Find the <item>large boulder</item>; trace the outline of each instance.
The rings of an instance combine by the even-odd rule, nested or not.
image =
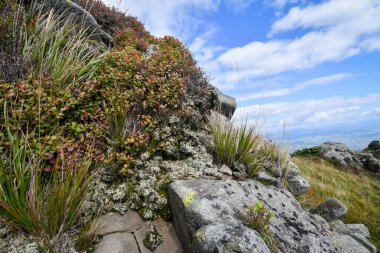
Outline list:
[[[341,143],[326,142],[321,145],[320,153],[323,158],[336,162],[341,166],[346,168],[349,167],[356,167],[356,163],[359,162],[358,155],[358,153],[347,146]]]
[[[236,99],[230,96],[223,94],[219,89],[215,88],[214,89],[217,96],[218,103],[220,112],[226,117],[230,119],[233,115],[235,111],[237,106]]]
[[[363,165],[363,168],[370,171],[375,172],[380,172],[380,160],[375,158],[375,156],[371,153],[366,153],[361,155],[361,161]]]
[[[376,141],[372,141],[368,146],[368,149],[371,150],[380,150],[380,141],[378,140],[374,140]]]
[[[70,15],[74,19],[73,21],[79,24],[84,25],[90,34],[92,38],[109,46],[113,45],[112,37],[102,29],[93,16],[87,11],[77,4],[72,1],[64,0],[38,0],[37,2],[43,6],[45,10],[50,11],[48,10],[53,9],[57,12],[63,15]]]
[[[366,253],[371,251],[365,246],[348,235],[344,235],[332,230],[327,222],[321,216],[304,211],[295,198],[287,190],[265,185],[253,180],[243,181],[187,180],[181,180],[173,183],[169,186],[169,199],[172,209],[175,228],[186,252],[268,252],[267,249],[254,230],[244,226],[245,219],[248,207],[260,201],[273,213],[269,226],[279,252],[299,252],[303,253],[338,252],[357,252]],[[249,245],[256,245],[256,251]],[[219,238],[216,233],[220,234]]]
[[[342,217],[347,214],[348,210],[347,208],[341,201],[334,197],[332,197],[327,199],[318,205],[318,206],[311,210],[312,213],[315,213],[323,217],[326,221],[330,221],[338,219]]]

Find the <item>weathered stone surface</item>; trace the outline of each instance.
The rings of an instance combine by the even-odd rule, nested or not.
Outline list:
[[[215,88],[214,89],[215,91],[217,96],[217,100],[219,101],[220,112],[226,117],[230,119],[233,115],[235,111],[237,106],[236,99],[230,96],[223,94],[219,89]]]
[[[270,253],[270,251],[265,243],[257,232],[243,225],[237,226],[218,224],[210,224],[212,225],[207,225],[198,230],[193,238],[193,243],[194,247],[193,252],[203,253],[207,253],[211,252],[215,253],[234,252],[247,252],[266,253]]]
[[[269,175],[264,171],[260,171],[255,175],[255,179],[262,183],[267,184],[269,184],[278,186],[280,184],[280,180],[277,178],[273,177]]]
[[[226,240],[218,241],[211,236],[201,240],[195,238],[202,231],[217,227],[221,231],[230,227],[242,226],[248,206],[260,201],[273,213],[270,228],[277,243],[280,252],[287,253],[292,251],[305,253],[338,252],[350,253],[354,251],[363,253],[370,251],[349,236],[340,234],[332,230],[327,222],[319,216],[303,210],[295,198],[286,190],[264,185],[254,180],[243,181],[243,182],[230,180],[225,182],[212,180],[181,180],[171,184],[169,188],[169,200],[172,208],[175,228],[179,237],[187,252],[193,252],[200,247],[207,247],[216,240],[219,244],[218,252],[223,252],[224,248],[232,242],[240,239],[226,237]],[[253,252],[240,249],[233,252]],[[199,242],[204,246],[198,246]],[[243,236],[240,233],[237,237]]]
[[[227,175],[232,176],[232,170],[227,166],[223,164],[219,169],[219,173],[220,172]]]
[[[379,150],[380,148],[380,141],[378,140],[374,140],[376,141],[372,141],[368,146],[368,149],[371,150]]]
[[[323,217],[326,221],[330,221],[341,218],[343,216],[347,214],[348,210],[346,206],[339,200],[333,197],[327,199],[321,203],[316,207],[315,208],[310,210],[313,213],[315,213]]]
[[[320,153],[323,158],[334,161],[338,163],[342,166],[345,167],[352,166],[356,163],[354,162],[359,162],[358,157],[357,158],[358,153],[345,145],[340,143],[326,142],[327,143],[323,143],[320,147],[321,147]]]
[[[153,223],[157,230],[160,235],[162,236],[163,240],[161,244],[154,250],[154,253],[182,253],[184,252],[181,244],[176,234],[172,223],[166,222],[160,218],[153,222]],[[145,247],[143,241],[147,232],[149,228],[148,224],[144,224],[144,226],[135,233],[136,240],[140,249],[140,253],[151,253],[151,251]]]
[[[101,217],[99,222],[97,226],[95,234],[98,235],[105,235],[118,232],[134,232],[140,228],[143,224],[143,220],[140,217],[138,213],[131,210],[129,210],[126,214],[122,215],[115,213],[110,213],[105,215]]]
[[[363,164],[363,167],[368,170],[374,172],[380,172],[380,160],[375,158],[373,154],[371,153],[366,153],[362,155],[361,156],[361,160]]]
[[[361,234],[367,238],[371,237],[370,236],[370,233],[368,227],[363,224],[346,224],[347,230],[348,228],[351,232],[352,233],[357,233]]]
[[[329,222],[330,227],[335,231],[341,234],[346,234],[348,235],[352,233],[348,228],[343,222],[344,221],[337,219],[339,220],[336,220]]]
[[[298,175],[299,176],[295,176],[287,180],[288,182],[288,184],[294,196],[298,197],[299,196],[305,193],[309,190],[310,186],[309,182],[303,177]]]
[[[292,161],[288,161],[287,167],[285,171],[285,178],[288,180],[292,178],[301,175],[300,170],[297,165],[295,165]]]
[[[366,237],[359,233],[354,233],[350,236],[353,238],[368,249],[371,253],[376,253],[377,251],[376,247],[370,243]]]
[[[127,253],[125,252],[132,253],[139,253],[139,250],[136,241],[132,233],[123,232],[125,233],[115,233],[107,235],[106,235],[101,239],[96,248],[95,253]]]
[[[50,10],[50,8],[54,8],[58,13],[64,14],[71,15],[75,22],[82,24],[91,32],[91,36],[96,39],[108,45],[112,45],[112,37],[101,28],[95,19],[90,13],[85,10],[80,6],[72,1],[60,0],[44,0],[46,1],[39,0],[38,2],[42,3],[47,10]]]

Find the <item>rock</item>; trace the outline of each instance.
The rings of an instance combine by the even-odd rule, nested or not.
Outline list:
[[[162,235],[159,234],[159,233],[153,224],[151,224],[147,232],[146,233],[144,238],[143,241],[144,246],[150,250],[153,251],[162,243],[163,239]]]
[[[339,200],[334,197],[332,197],[327,199],[321,203],[316,207],[315,208],[310,210],[310,212],[315,213],[323,217],[326,221],[330,221],[341,218],[342,216],[346,215],[348,211],[346,206]]]
[[[255,179],[264,184],[267,184],[279,186],[280,184],[280,180],[267,174],[265,171],[260,171],[255,175]]]
[[[288,180],[287,181],[293,195],[297,197],[305,193],[309,190],[310,186],[309,182],[303,177],[298,175],[293,177]]]
[[[108,46],[110,46],[113,44],[112,37],[103,30],[99,25],[95,19],[89,12],[85,10],[80,6],[72,1],[60,0],[49,0],[41,1],[43,0],[38,0],[44,7],[48,12],[52,7],[56,10],[61,14],[65,14],[71,15],[76,23],[80,24],[85,26],[91,34],[91,38],[92,37],[100,42],[102,42]]]
[[[361,160],[364,168],[370,171],[379,173],[380,171],[380,160],[375,158],[373,154],[371,153],[366,153],[361,156]]]
[[[160,218],[153,222],[153,224],[157,230],[157,232],[161,235],[163,240],[161,244],[154,250],[154,253],[182,253],[184,252],[181,244],[176,234],[172,223],[166,222]],[[151,253],[151,251],[145,247],[144,243],[144,239],[150,227],[145,223],[142,228],[135,232],[135,236],[141,253]]]
[[[227,175],[232,176],[232,171],[229,167],[224,164],[220,167],[222,168],[219,168],[219,172],[220,172]]]
[[[367,238],[371,237],[370,236],[370,233],[368,227],[363,224],[346,224],[347,230],[348,228],[351,232],[352,233],[357,233],[361,234]]]
[[[350,236],[353,238],[368,249],[371,253],[376,253],[377,251],[376,247],[370,243],[366,237],[359,233],[354,233]]]
[[[25,253],[37,253],[41,252],[39,250],[39,245],[35,242],[28,244],[25,246]]]
[[[310,252],[314,253],[325,252],[340,252],[349,253],[354,252],[369,253],[368,249],[347,235],[343,235],[332,230],[327,222],[319,216],[305,211],[293,196],[286,190],[264,185],[254,180],[241,181],[191,180],[182,180],[172,183],[169,187],[169,199],[172,209],[174,225],[178,235],[186,251],[192,253],[199,249],[217,248],[218,252],[255,252],[239,246],[230,250],[234,242],[239,242],[245,235],[250,234],[250,240],[244,242],[250,245],[248,241],[255,240],[251,230],[240,228],[241,233],[235,233],[235,228],[243,226],[248,206],[261,201],[268,210],[273,214],[269,226],[280,253],[297,252]],[[223,237],[218,237],[211,231],[219,231]],[[226,236],[230,234],[222,231],[230,231],[235,236]]]
[[[96,235],[105,235],[118,232],[134,232],[142,226],[143,222],[138,213],[133,211],[129,210],[126,214],[122,215],[115,213],[110,213],[105,215],[101,217],[99,222],[96,227],[95,232]]]
[[[235,111],[237,106],[236,99],[230,96],[223,94],[219,89],[215,88],[214,89],[216,93],[218,102],[219,102],[220,112],[221,114],[230,119],[233,115]]]
[[[344,221],[337,219],[339,220],[336,220],[329,222],[331,228],[335,231],[341,234],[345,234],[350,235],[352,233],[348,227],[342,222]]]
[[[125,232],[123,233],[115,233],[107,235],[106,235],[101,239],[96,248],[95,253],[126,253],[124,252],[133,253],[139,253],[139,250],[136,242],[134,236],[130,233]]]
[[[270,253],[270,251],[265,243],[261,238],[259,234],[254,230],[242,225],[238,226],[215,224],[211,224],[203,227],[197,231],[193,239],[194,248],[192,252],[206,253],[213,252],[217,253],[232,252],[245,252],[266,253]]]
[[[248,178],[248,172],[246,166],[242,164],[239,164],[233,172],[233,175],[234,179],[239,180],[244,180]]]
[[[380,148],[380,141],[378,140],[374,140],[376,141],[372,141],[368,146],[368,149],[371,150],[379,150]]]
[[[300,175],[300,170],[297,165],[295,165],[292,161],[288,161],[287,168],[286,166],[285,173],[285,178],[288,180],[292,178]]]
[[[346,168],[350,166],[354,166],[355,168],[355,163],[358,162],[358,153],[354,151],[345,145],[340,143],[326,142],[327,143],[323,143],[320,147],[321,147],[320,153],[323,158],[337,162],[339,165]]]

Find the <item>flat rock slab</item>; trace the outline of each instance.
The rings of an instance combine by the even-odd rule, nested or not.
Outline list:
[[[249,206],[261,201],[273,214],[270,227],[280,252],[318,253],[323,252],[336,252],[349,253],[356,252],[367,253],[371,251],[358,240],[354,240],[351,236],[341,234],[332,230],[327,222],[321,216],[304,211],[295,198],[286,190],[264,185],[254,180],[243,181],[187,180],[182,180],[172,183],[169,187],[169,200],[172,208],[175,228],[179,237],[187,252],[244,252],[268,252],[266,247],[262,245],[262,240],[258,240],[256,231],[244,226],[243,222]],[[239,231],[232,229],[240,226],[246,232],[236,233],[229,237],[222,231]],[[227,236],[217,238],[208,231],[219,231]],[[229,249],[234,242],[236,242],[234,250]],[[250,247],[253,243],[256,247],[255,251]],[[206,245],[212,244],[211,248]]]
[[[177,236],[172,223],[166,222],[160,218],[153,222],[153,223],[157,230],[159,234],[163,237],[163,242],[152,252],[157,253],[184,253],[183,248]],[[143,241],[147,232],[149,228],[148,224],[144,224],[142,228],[135,233],[135,237],[139,247],[141,253],[153,253],[145,247]]]
[[[137,212],[129,210],[126,214],[122,215],[115,213],[110,213],[105,215],[101,217],[97,226],[95,234],[98,235],[105,235],[114,233],[119,232],[127,232],[131,233],[136,231],[141,228],[144,222],[143,221]]]
[[[96,247],[95,253],[165,253],[184,253],[183,248],[176,234],[172,223],[166,222],[160,218],[152,223],[156,228],[158,232],[163,238],[163,242],[153,251],[146,248],[143,241],[149,229],[150,222],[144,222],[140,217],[138,213],[131,210],[129,210],[126,214],[122,215],[115,213],[110,213],[101,217],[96,229],[96,235],[103,236]]]
[[[123,232],[125,233],[115,233],[104,236],[99,243],[96,248],[95,253],[139,253],[139,250],[134,237],[132,233]]]

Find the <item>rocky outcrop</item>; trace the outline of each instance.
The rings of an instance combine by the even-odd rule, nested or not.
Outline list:
[[[337,252],[371,252],[366,245],[350,236],[333,231],[329,225],[321,216],[304,211],[299,203],[287,190],[264,185],[254,180],[242,181],[189,180],[185,181],[176,181],[169,186],[169,200],[172,208],[175,228],[179,237],[187,252],[267,252],[268,249],[259,238],[257,231],[248,228],[244,224],[248,206],[253,205],[260,200],[273,215],[270,221],[270,227],[279,252],[300,252],[304,253]],[[219,233],[219,238],[214,233]]]
[[[321,203],[316,207],[315,208],[310,210],[313,213],[315,213],[323,217],[326,221],[330,221],[338,219],[342,217],[347,214],[348,210],[346,206],[339,200],[333,197],[331,197]]]
[[[66,14],[71,16],[74,20],[77,23],[85,26],[88,31],[89,31],[92,38],[100,42],[103,42],[105,45],[110,46],[113,44],[111,36],[103,30],[92,15],[87,11],[77,4],[71,1],[63,0],[48,0],[40,1],[36,1],[41,3],[45,10],[55,9],[54,10],[62,15]]]
[[[215,93],[216,93],[219,106],[218,110],[219,109],[221,113],[222,114],[226,117],[230,119],[233,115],[235,111],[237,106],[236,99],[230,96],[223,94],[219,89],[215,88],[214,87]]]

